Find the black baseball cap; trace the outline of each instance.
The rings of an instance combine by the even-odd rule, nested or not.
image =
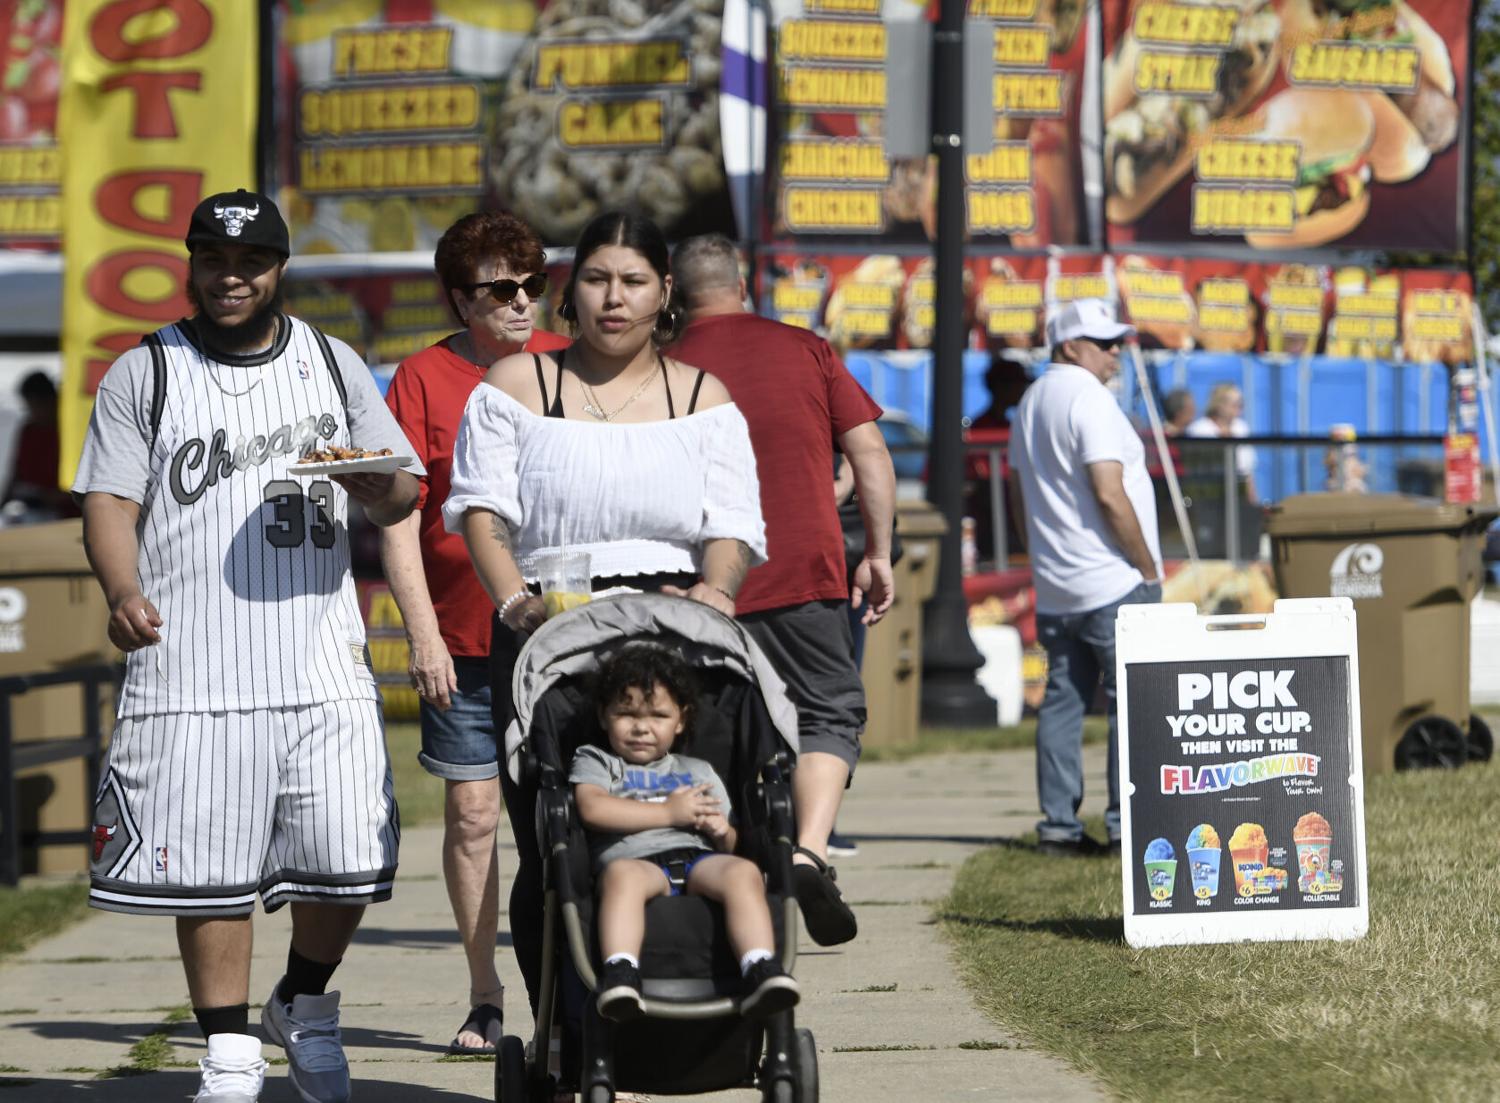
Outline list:
[[[219,193],[202,200],[193,212],[185,241],[190,252],[196,244],[213,243],[242,244],[266,248],[290,257],[289,231],[277,206],[269,197],[242,188],[232,192]]]

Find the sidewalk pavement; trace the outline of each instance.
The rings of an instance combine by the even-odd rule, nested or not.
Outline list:
[[[958,980],[934,913],[964,858],[996,838],[1024,833],[1036,820],[1032,754],[1014,753],[938,756],[861,767],[840,818],[840,830],[859,840],[859,855],[837,861],[841,887],[860,919],[860,938],[846,946],[823,950],[804,938],[797,973],[805,991],[797,1022],[816,1033],[823,1102],[1017,1100],[1058,1103],[1104,1099],[1101,1089],[1054,1058],[1026,1047],[982,1015]],[[79,1100],[141,1103],[192,1098],[203,1042],[193,1019],[169,1021],[189,1005],[171,921],[98,912],[0,968],[0,1082],[6,1103]],[[395,899],[372,908],[334,983],[343,991],[342,1030],[360,1103],[493,1099],[493,1066],[488,1060],[442,1058],[463,1013],[467,979],[439,868],[440,828],[429,825],[404,832]],[[289,925],[286,909],[273,916],[257,915],[251,998],[262,1001],[283,970]],[[529,1022],[519,1022],[525,994],[508,947],[502,915],[500,963],[512,1033],[529,1034]],[[110,1076],[132,1063],[131,1048],[153,1033],[168,1045],[162,1072]],[[294,1103],[278,1047],[266,1046],[273,1061],[262,1100]],[[1089,747],[1088,778],[1103,779],[1102,748]],[[755,1091],[735,1091],[708,1098],[739,1103],[759,1100]],[[502,850],[502,869],[513,870],[513,852]]]

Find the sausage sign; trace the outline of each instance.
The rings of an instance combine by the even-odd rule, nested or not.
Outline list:
[[[1127,941],[1134,946],[1224,941],[1361,937],[1368,926],[1354,610],[1348,598],[1279,600],[1269,616],[1199,617],[1192,605],[1126,606],[1117,621],[1124,914]]]

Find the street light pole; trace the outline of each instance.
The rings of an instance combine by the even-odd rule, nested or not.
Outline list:
[[[996,705],[974,681],[982,659],[968,631],[968,607],[962,584],[960,536],[963,511],[962,358],[965,345],[963,272],[966,225],[963,131],[964,101],[964,0],[942,0],[933,46],[933,145],[938,159],[937,230],[934,252],[936,309],[932,390],[932,430],[929,447],[928,496],[947,522],[947,537],[941,541],[935,593],[925,607],[921,715],[925,723],[949,727],[995,725]],[[997,528],[1005,519],[994,518]]]

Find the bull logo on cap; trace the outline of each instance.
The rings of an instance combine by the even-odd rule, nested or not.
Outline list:
[[[223,222],[227,234],[232,237],[240,236],[247,222],[255,220],[260,212],[260,207],[258,203],[252,208],[241,205],[225,206],[216,203],[213,209],[215,217]]]

